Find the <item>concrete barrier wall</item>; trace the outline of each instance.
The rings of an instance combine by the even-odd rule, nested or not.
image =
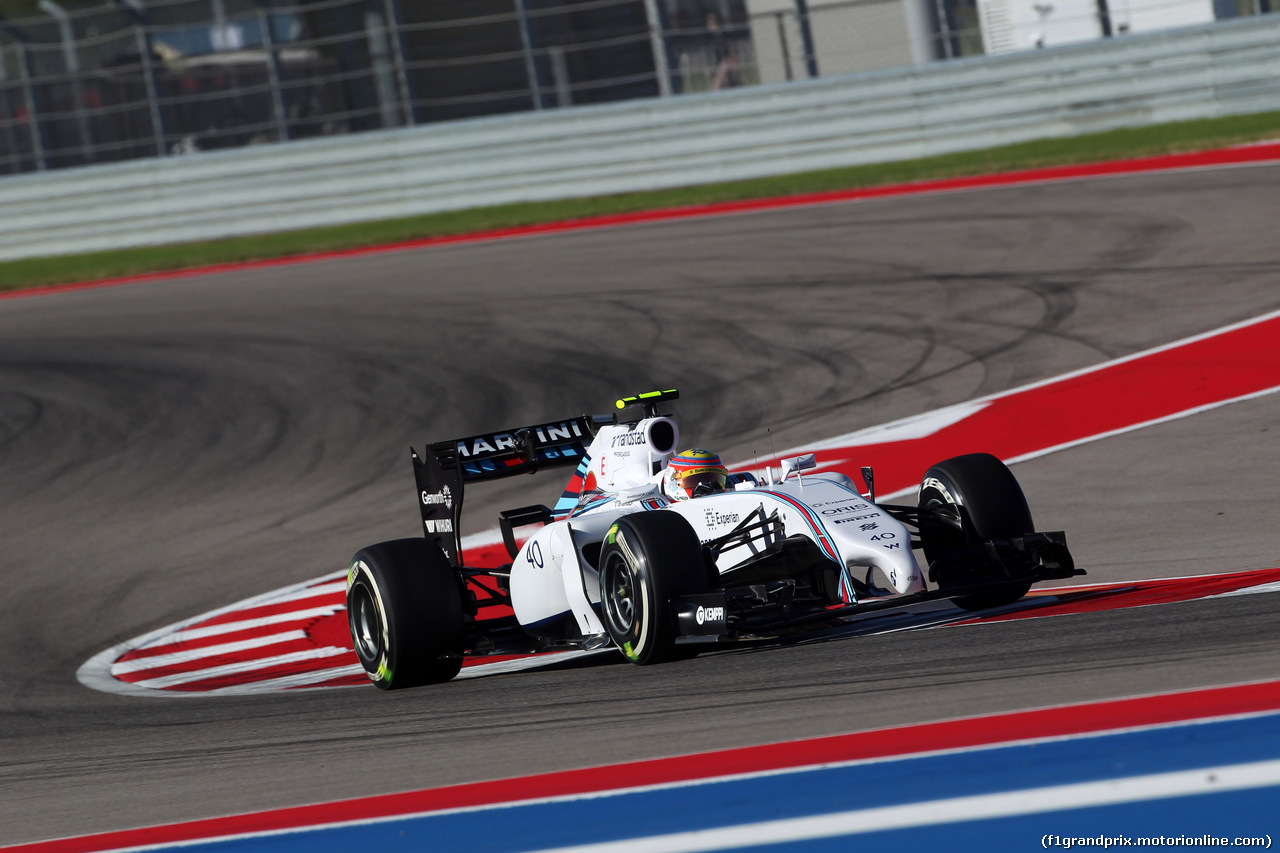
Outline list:
[[[918,157],[1113,128],[1280,109],[1280,15],[1057,49],[698,95],[535,113],[21,176],[0,180],[0,259],[176,242],[387,218],[487,205],[646,190]]]

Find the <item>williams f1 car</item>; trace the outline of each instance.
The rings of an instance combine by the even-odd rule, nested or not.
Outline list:
[[[663,485],[679,441],[678,423],[659,409],[679,395],[667,390],[619,400],[615,414],[580,417],[434,443],[420,455],[411,449],[424,536],[373,544],[354,555],[347,579],[347,604],[354,649],[369,678],[384,690],[450,680],[460,671],[464,657],[526,654],[553,650],[617,648],[633,664],[650,664],[694,655],[701,650],[824,627],[852,614],[934,598],[948,598],[961,608],[976,610],[1013,603],[1039,581],[1082,574],[1074,565],[1062,532],[1035,532],[1024,493],[1007,467],[992,455],[972,454],[944,460],[924,472],[915,506],[876,503],[872,469],[862,468],[864,493],[843,473],[817,471],[813,454],[788,458],[760,473],[724,473],[709,493],[675,501]],[[458,533],[465,489],[476,483],[556,467],[575,469],[556,506],[527,506],[498,513],[500,529],[511,562],[496,569],[466,566]]]

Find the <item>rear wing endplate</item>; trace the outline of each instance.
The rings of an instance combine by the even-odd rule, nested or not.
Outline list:
[[[504,478],[545,469],[575,466],[585,457],[597,423],[607,419],[584,415],[576,418],[432,443],[425,448],[422,457],[411,447],[418,498],[426,538],[437,543],[454,566],[461,566],[460,536],[459,530],[465,483]]]

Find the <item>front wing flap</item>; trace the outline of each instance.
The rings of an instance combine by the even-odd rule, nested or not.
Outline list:
[[[710,592],[683,596],[678,602],[673,602],[678,630],[677,644],[717,642],[729,633],[725,590],[715,590]]]
[[[1065,533],[1058,531],[1028,533],[1024,536],[990,540],[953,551],[934,561],[928,568],[929,580],[953,592],[971,587],[976,589],[1003,583],[1036,582],[1052,579],[1068,578],[1086,573],[1075,568],[1073,559],[1067,547]]]

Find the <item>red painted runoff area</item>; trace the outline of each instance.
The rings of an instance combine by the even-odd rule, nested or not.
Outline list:
[[[1280,161],[1280,143],[1265,143],[1211,150],[1096,163],[1023,170],[994,174],[921,181],[911,183],[717,203],[607,215],[397,242],[363,248],[307,254],[276,259],[220,264],[27,290],[0,292],[0,300],[177,278],[186,278],[320,262],[434,247],[661,222],[894,197],[1177,170],[1231,167]]]
[[[819,467],[842,471],[858,481],[858,466],[873,465],[879,492],[886,494],[914,486],[931,464],[964,453],[987,452],[1009,462],[1195,412],[1230,401],[1280,389],[1280,313],[1273,313],[1249,322],[1040,383],[957,406],[957,419],[950,423],[945,410],[931,414],[941,425],[924,435],[906,439],[893,437],[893,430],[884,430],[885,441],[854,435],[821,443],[828,446],[816,452]]]
[[[1021,603],[1016,611],[974,617],[946,623],[953,626],[1095,612],[1182,602],[1239,592],[1265,585],[1271,588],[1280,583],[1280,567],[1187,578],[1170,578],[1067,587],[1033,591]]]

